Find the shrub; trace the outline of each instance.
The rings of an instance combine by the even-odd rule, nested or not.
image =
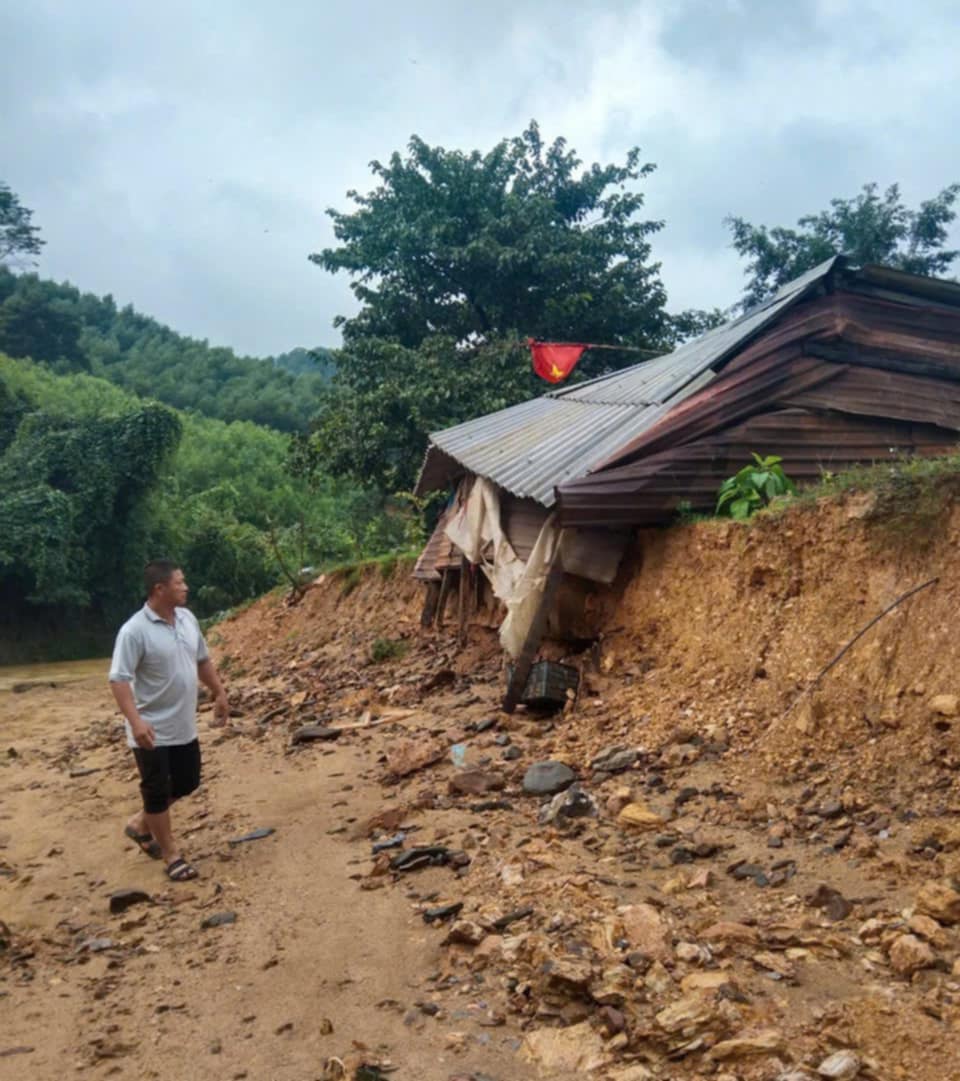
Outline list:
[[[782,459],[776,456],[761,457],[753,452],[754,463],[744,467],[733,476],[724,481],[719,490],[715,513],[719,516],[727,516],[739,520],[745,520],[779,496],[796,494],[796,486],[785,474],[780,464]]]

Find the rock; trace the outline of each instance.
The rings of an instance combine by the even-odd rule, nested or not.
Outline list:
[[[925,884],[918,893],[916,903],[916,911],[929,916],[943,924],[952,925],[960,922],[960,892],[948,881],[938,881],[934,880]]]
[[[712,996],[701,991],[694,991],[683,996],[655,1015],[656,1023],[668,1034],[680,1034],[686,1037],[692,1036],[712,1022],[717,1015],[717,1008]]]
[[[523,882],[525,877],[523,865],[518,863],[508,863],[501,866],[499,874],[502,884],[508,888],[518,886]]]
[[[595,799],[581,788],[576,782],[567,789],[558,793],[554,797],[549,804],[541,808],[538,818],[539,823],[543,825],[552,823],[558,820],[566,820],[587,817],[598,817],[599,811]]]
[[[551,961],[547,965],[547,981],[550,988],[568,993],[572,992],[579,993],[585,992],[593,976],[593,969],[590,963],[580,958],[574,957],[562,957]]]
[[[623,927],[625,937],[633,950],[652,960],[667,961],[672,955],[670,931],[657,909],[646,902],[622,907],[617,912]]]
[[[656,996],[661,997],[673,988],[674,980],[661,961],[656,960],[650,965],[644,978],[644,986]]]
[[[688,973],[681,981],[681,989],[685,992],[715,992],[722,988],[733,987],[730,974],[726,971],[718,969]]]
[[[239,837],[231,839],[227,842],[231,847],[269,837],[276,832],[273,827],[261,827]]]
[[[901,934],[893,942],[889,951],[889,957],[892,968],[901,975],[908,977],[921,969],[930,967],[936,963],[936,956],[929,944],[911,934]]]
[[[658,814],[641,803],[632,802],[623,807],[616,818],[621,825],[644,829],[651,829],[663,826],[665,820]]]
[[[443,922],[454,917],[459,914],[463,907],[463,902],[461,901],[429,908],[423,911],[422,916],[425,923],[430,924],[437,922]]]
[[[807,897],[807,904],[822,911],[831,922],[837,922],[846,918],[851,913],[853,905],[836,890],[824,884],[820,884],[813,893]]]
[[[613,1036],[623,1031],[626,1026],[626,1019],[623,1013],[612,1006],[603,1006],[599,1012],[598,1016],[607,1036]]]
[[[338,739],[342,733],[343,729],[314,724],[309,724],[298,729],[292,736],[292,744],[295,745],[317,741],[332,741]]]
[[[371,854],[375,856],[382,852],[402,847],[406,837],[406,833],[402,831],[390,837],[385,838],[374,843],[371,847]]]
[[[439,741],[425,745],[412,742],[402,743],[390,752],[383,778],[386,783],[395,783],[403,778],[437,763],[447,756],[447,746]]]
[[[840,800],[833,798],[825,801],[820,805],[816,813],[822,818],[828,820],[838,818],[842,816],[844,812],[843,804]]]
[[[428,866],[438,866],[450,863],[453,855],[450,849],[442,845],[417,846],[396,855],[390,859],[388,865],[390,870],[400,873],[410,872]]]
[[[563,763],[555,761],[543,761],[532,764],[527,770],[523,779],[523,791],[530,795],[552,795],[569,787],[576,779],[576,775],[570,767]]]
[[[700,748],[692,742],[674,743],[660,754],[661,762],[668,767],[677,767],[695,762],[700,756]]]
[[[81,942],[77,947],[76,953],[85,952],[96,953],[113,948],[115,944],[113,940],[107,937],[92,937]]]
[[[639,756],[638,751],[618,745],[614,745],[602,751],[591,760],[590,766],[594,771],[612,773],[618,773],[631,768],[636,762]]]
[[[505,930],[514,923],[524,919],[532,915],[534,911],[533,906],[528,905],[507,913],[493,921],[493,928],[497,931],[501,932]]]
[[[120,914],[135,904],[152,901],[151,895],[141,889],[133,888],[128,888],[115,891],[109,897],[109,910],[111,914]]]
[[[201,929],[208,929],[235,923],[237,918],[236,913],[231,910],[212,914],[204,918],[201,923]]]
[[[706,867],[693,874],[687,883],[687,889],[706,889],[711,887],[714,883],[714,876],[712,871]]]
[[[751,879],[759,886],[768,886],[769,880],[764,870],[760,866],[743,861],[740,861],[727,868],[727,873],[736,879],[741,880]]]
[[[490,773],[480,770],[465,770],[455,773],[449,780],[448,789],[451,794],[458,795],[470,795],[477,796],[502,789],[505,783],[503,777],[498,774]]]
[[[648,1068],[640,1064],[635,1064],[613,1072],[609,1075],[610,1081],[655,1081],[656,1075]]]
[[[948,937],[938,922],[930,917],[919,913],[913,915],[908,922],[908,927],[911,932],[937,946],[944,949],[949,943]]]
[[[543,1028],[528,1033],[523,1042],[521,1054],[527,1061],[535,1063],[545,1072],[586,1072],[598,1069],[605,1065],[606,1059],[602,1038],[591,1026],[589,1022],[585,1021],[562,1029]]]
[[[595,1002],[603,1006],[614,1007],[622,1007],[628,999],[634,997],[635,975],[631,968],[621,963],[603,971],[599,980],[591,985],[590,993]]]
[[[928,707],[932,713],[942,716],[949,717],[956,717],[960,711],[960,697],[954,694],[940,694],[931,698],[928,703]]]
[[[443,942],[444,945],[455,944],[474,946],[478,945],[488,934],[487,929],[478,923],[467,920],[458,920],[451,928]]]
[[[854,1051],[845,1049],[834,1053],[823,1060],[817,1068],[817,1073],[822,1077],[838,1081],[852,1081],[860,1071],[862,1063],[860,1058]]]
[[[502,756],[505,761],[513,761],[522,757],[522,751],[515,745],[507,747]]]
[[[728,921],[722,921],[712,925],[702,932],[700,937],[709,941],[723,941],[756,944],[759,940],[759,933],[755,928],[739,923]]]
[[[713,1061],[721,1061],[756,1054],[771,1054],[782,1050],[785,1042],[782,1033],[777,1030],[769,1029],[760,1032],[750,1037],[738,1037],[719,1042],[709,1051],[707,1058]]]

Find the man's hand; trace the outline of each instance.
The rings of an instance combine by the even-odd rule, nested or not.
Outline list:
[[[225,692],[221,691],[214,700],[214,713],[216,721],[220,724],[225,724],[229,718],[229,704],[227,696]]]
[[[147,750],[154,750],[156,742],[155,730],[151,725],[139,718],[137,721],[131,721],[130,724],[133,737],[138,747]]]

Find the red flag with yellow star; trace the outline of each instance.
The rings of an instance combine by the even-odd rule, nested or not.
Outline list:
[[[589,345],[584,343],[551,343],[530,338],[527,342],[531,352],[533,368],[536,374],[550,383],[560,383],[568,377]]]

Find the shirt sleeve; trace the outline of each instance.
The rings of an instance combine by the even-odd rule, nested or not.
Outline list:
[[[143,656],[143,646],[139,636],[124,626],[117,635],[108,680],[112,682],[132,682],[137,668]]]

